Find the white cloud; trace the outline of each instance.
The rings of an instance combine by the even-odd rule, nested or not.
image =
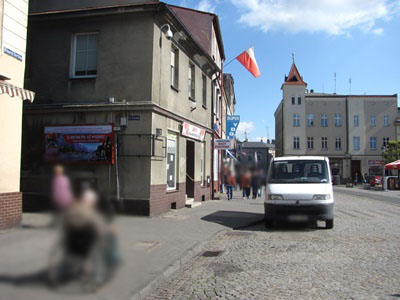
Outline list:
[[[400,12],[400,1],[396,0],[292,0],[230,0],[238,9],[241,14],[239,21],[249,26],[258,28],[266,32],[273,30],[282,30],[294,33],[306,31],[307,32],[326,32],[333,35],[349,35],[350,29],[357,28],[367,32],[371,32],[375,34],[381,34],[384,29],[376,27],[376,20],[387,20]]]
[[[195,9],[202,11],[204,11],[214,13],[216,9],[216,7],[217,1],[207,0],[202,0],[196,5]]]
[[[248,136],[255,128],[253,120],[249,122],[240,122],[237,129],[237,135],[244,135],[246,132]]]

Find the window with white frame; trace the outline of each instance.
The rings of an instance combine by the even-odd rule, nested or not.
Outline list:
[[[383,118],[384,122],[384,126],[386,127],[389,126],[389,115],[384,115],[384,120]]]
[[[199,168],[201,168],[200,172],[201,176],[201,186],[205,186],[206,182],[205,176],[205,172],[206,162],[205,164],[206,149],[205,142],[201,143],[201,164],[200,162],[201,167]]]
[[[167,166],[166,164],[167,172],[167,189],[170,190],[176,189],[177,178],[176,178],[178,168],[177,167],[177,137],[176,133],[168,132],[167,143]]]
[[[194,64],[190,63],[189,62],[188,79],[188,98],[194,101],[195,99],[195,68]]]
[[[375,137],[370,137],[370,149],[372,150],[376,150],[377,148],[377,138]]]
[[[328,117],[326,113],[322,113],[324,114],[321,114],[321,127],[327,127],[328,125]]]
[[[383,137],[383,147],[387,147],[389,144],[389,137]]]
[[[71,76],[74,77],[95,77],[97,74],[97,62],[98,40],[98,35],[97,31],[92,33],[78,33],[74,34],[73,39],[72,69]]]
[[[341,137],[336,137],[335,140],[335,149],[338,150],[342,149]]]
[[[308,149],[312,150],[313,148],[314,150],[314,141],[313,137],[308,137],[307,140],[307,145]]]
[[[313,127],[314,125],[314,114],[308,114],[307,117],[307,126],[309,127]]]
[[[371,115],[370,118],[370,126],[376,126],[376,116],[375,115]]]
[[[358,127],[359,125],[359,116],[358,115],[354,115],[353,118],[353,123],[354,127]]]
[[[293,114],[293,127],[299,127],[300,125],[300,118],[299,114]]]
[[[328,138],[326,137],[322,137],[321,140],[321,148],[325,150],[328,148]]]
[[[300,138],[298,137],[293,137],[293,149],[297,150],[300,149]]]
[[[202,104],[205,109],[207,106],[207,78],[203,73],[202,78]]]
[[[173,87],[176,89],[178,89],[178,85],[179,79],[178,81],[179,75],[179,51],[176,47],[172,45],[171,48],[171,68],[170,72],[171,72],[170,76],[171,80],[171,87]]]
[[[353,150],[360,150],[360,137],[358,136],[354,136],[353,139]]]
[[[340,127],[342,125],[341,118],[341,114],[337,113],[335,115],[335,125],[336,127]]]

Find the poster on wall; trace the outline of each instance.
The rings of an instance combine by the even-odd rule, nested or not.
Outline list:
[[[97,163],[114,164],[113,126],[111,125],[82,125],[60,126],[45,126],[44,131],[44,158],[45,162],[52,163],[58,162],[65,163]]]

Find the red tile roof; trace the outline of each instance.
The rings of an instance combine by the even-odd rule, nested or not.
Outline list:
[[[307,86],[307,83],[303,81],[302,77],[301,77],[297,68],[294,62],[293,62],[288,76],[287,76],[283,85],[303,85]]]

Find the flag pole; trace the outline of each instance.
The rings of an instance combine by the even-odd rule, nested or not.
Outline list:
[[[236,57],[233,58],[233,59],[228,62],[229,63],[224,64],[224,69],[226,67],[236,59]]]

